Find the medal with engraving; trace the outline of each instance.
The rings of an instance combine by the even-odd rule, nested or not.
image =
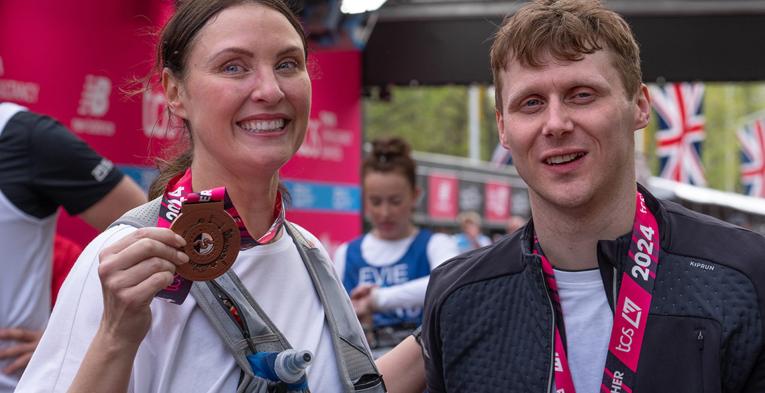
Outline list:
[[[270,243],[277,239],[285,220],[284,206],[281,193],[277,192],[273,213],[273,223],[263,235],[256,239],[249,233],[224,187],[218,187],[197,192],[192,192],[192,179],[191,170],[187,169],[185,173],[170,180],[162,197],[157,223],[157,227],[170,228],[185,238],[187,243],[183,251],[190,257],[191,262],[178,268],[173,283],[159,292],[156,296],[181,305],[190,291],[192,280],[210,280],[225,272],[233,263],[239,251]]]
[[[224,209],[222,200],[217,202],[183,204],[180,214],[173,222],[170,228],[186,240],[186,246],[182,249],[189,257],[189,263],[178,266],[177,273],[188,280],[199,281],[211,280],[225,273],[232,265],[238,254],[241,243],[239,229],[234,220]]]

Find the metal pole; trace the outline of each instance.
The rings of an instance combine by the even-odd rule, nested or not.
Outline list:
[[[480,161],[480,87],[475,84],[469,86],[468,91],[468,127],[469,153],[468,157],[472,160],[476,161]]]

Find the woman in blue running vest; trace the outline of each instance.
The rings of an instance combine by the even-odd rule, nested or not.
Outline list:
[[[351,295],[357,313],[365,328],[410,330],[419,325],[422,319],[422,307],[430,271],[444,261],[458,254],[457,248],[450,236],[418,228],[411,222],[411,216],[420,192],[415,183],[416,164],[410,156],[410,146],[400,138],[374,140],[372,151],[362,164],[362,182],[365,213],[373,228],[370,232],[340,246],[335,255],[336,269],[346,289]],[[379,336],[378,346],[394,345]]]

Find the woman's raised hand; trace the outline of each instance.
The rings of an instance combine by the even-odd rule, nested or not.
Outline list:
[[[179,249],[185,245],[185,239],[166,228],[147,227],[141,228],[102,250],[98,257],[100,262],[98,272],[102,287],[104,303],[104,311],[99,329],[101,334],[111,338],[117,342],[137,347],[146,335],[151,325],[151,316],[150,303],[158,292],[172,283],[177,265],[188,263],[189,257]]]

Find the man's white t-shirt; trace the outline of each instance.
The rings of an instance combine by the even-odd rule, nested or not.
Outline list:
[[[555,270],[554,273],[558,288],[565,327],[567,346],[567,358],[576,392],[581,393],[594,393],[600,391],[613,322],[613,314],[608,303],[600,273],[598,269],[581,271],[569,271]]]
[[[107,160],[100,156],[61,124],[50,117],[27,111],[24,107],[0,100],[0,203],[0,238],[5,246],[0,261],[0,329],[17,328],[36,331],[44,330],[50,311],[54,237],[59,207],[63,207],[72,215],[80,214],[109,194],[122,180],[124,175]],[[1,371],[16,361],[16,356],[0,358],[0,393],[12,393],[21,375],[20,371],[8,374]],[[0,352],[23,343],[15,340],[0,340]],[[95,169],[108,167],[112,168],[102,172]]]
[[[376,306],[379,310],[386,311],[400,308],[419,307],[423,305],[428,283],[429,275],[390,287],[377,288],[374,292]],[[376,267],[388,266],[400,260],[405,254],[419,232],[416,232],[410,236],[397,240],[384,240],[370,233],[365,235],[361,244],[361,250],[362,256],[367,263]],[[451,236],[440,233],[433,233],[427,245],[427,255],[431,271],[445,261],[459,254],[457,246]],[[335,270],[342,281],[345,271],[348,243],[343,243],[336,251],[334,257]]]
[[[240,373],[233,357],[193,297],[189,296],[181,306],[156,298],[151,305],[153,319],[151,329],[139,348],[131,375],[129,392],[143,393],[156,392],[235,392]],[[315,355],[313,364],[307,369],[310,390],[316,392],[333,392],[342,391],[330,332],[324,320],[324,310],[292,239],[284,232],[276,242],[240,252],[233,268],[250,293],[295,349],[312,351]],[[122,225],[105,231],[85,249],[63,285],[43,338],[17,388],[16,392],[65,392],[73,379],[102,317],[103,303],[98,272],[98,254],[102,248],[131,233],[135,228]],[[326,257],[326,252],[314,236],[298,227],[307,239],[317,245]]]

